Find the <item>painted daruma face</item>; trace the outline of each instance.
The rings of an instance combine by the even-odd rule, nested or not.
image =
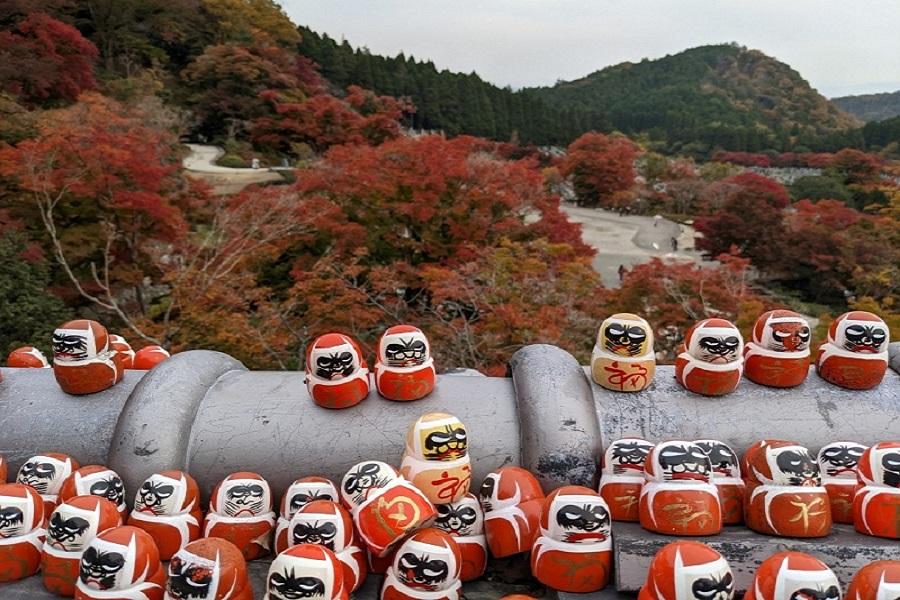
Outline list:
[[[384,353],[383,360],[387,366],[399,368],[409,368],[423,365],[429,359],[429,349],[427,340],[422,332],[411,332],[407,334],[388,335],[383,342],[384,346]]]
[[[660,443],[651,454],[651,458],[656,461],[657,472],[665,481],[690,481],[709,482],[711,469],[710,459],[697,444],[683,442]]]
[[[83,553],[79,569],[79,577],[82,583],[89,588],[99,590],[123,589],[130,584],[124,573],[127,561],[135,559],[129,547],[111,543],[104,540],[94,539],[90,546]]]
[[[710,461],[712,469],[713,476],[740,478],[740,473],[739,462],[735,452],[727,445],[722,442],[715,440],[700,440],[693,442],[706,454]]]
[[[878,353],[884,351],[888,337],[886,328],[881,324],[858,322],[847,322],[843,329],[843,348],[851,352],[860,353]]]
[[[307,481],[297,480],[288,489],[286,493],[287,498],[286,505],[287,512],[284,516],[289,519],[302,507],[316,500],[326,500],[334,502],[338,502],[337,492],[331,482],[326,480],[318,481],[311,480]]]
[[[135,511],[157,515],[174,515],[180,513],[186,492],[186,482],[170,478],[155,473],[143,483],[137,494],[135,502]]]
[[[166,586],[167,598],[174,600],[204,600],[210,598],[215,598],[219,576],[219,567],[215,561],[193,554],[182,548],[170,561],[168,567],[168,578]]]
[[[435,522],[435,526],[453,535],[462,536],[480,535],[483,531],[483,516],[478,505],[478,501],[471,497],[466,497],[458,503],[437,505],[438,516]]]
[[[32,510],[31,503],[31,499],[27,496],[20,497],[2,496],[0,499],[0,538],[4,539],[9,538],[18,537],[29,532],[28,526],[29,516]]]
[[[808,349],[811,335],[809,326],[796,322],[770,323],[769,342],[767,346],[770,350],[796,352]]]
[[[734,335],[715,335],[708,334],[700,336],[697,342],[701,360],[711,363],[727,363],[736,361],[739,356],[740,339]]]
[[[49,521],[47,531],[47,543],[52,547],[65,552],[74,552],[83,550],[87,543],[97,534],[100,520],[100,506],[94,511],[77,508],[67,504],[61,504],[52,514]]]
[[[604,349],[611,353],[627,357],[642,356],[648,352],[649,341],[651,337],[645,325],[637,321],[619,320],[609,319],[604,325],[602,332],[602,344]]]
[[[235,517],[254,517],[268,512],[270,503],[268,487],[262,481],[249,479],[243,480],[238,479],[223,483],[223,492],[224,504],[223,513],[228,516]]]
[[[381,462],[373,461],[359,464],[346,474],[342,482],[341,492],[343,501],[350,506],[359,505],[364,501],[369,490],[385,487],[391,481],[397,478],[396,472],[388,465]]]
[[[773,475],[773,480],[776,484],[792,486],[818,486],[822,484],[818,464],[810,455],[807,449],[799,446],[791,447],[772,449],[770,454],[774,459],[774,464],[770,463]]]
[[[438,421],[433,425],[423,424],[418,432],[422,450],[422,454],[425,459],[438,461],[447,460],[454,460],[467,454],[467,432],[462,423],[456,417],[442,421]]]
[[[607,454],[611,468],[612,474],[616,475],[623,474],[642,474],[644,470],[644,466],[646,458],[652,449],[654,445],[644,440],[632,439],[624,439],[613,442],[608,450]]]
[[[552,538],[567,543],[594,543],[605,540],[609,537],[611,524],[611,520],[608,509],[600,496],[571,496],[559,495],[553,499],[550,511],[549,533]]]
[[[17,476],[17,482],[32,486],[40,495],[57,494],[63,481],[69,474],[69,467],[62,461],[52,457],[44,456],[35,456],[28,460],[20,469]]]
[[[352,345],[348,343],[336,347],[321,349],[314,349],[311,354],[311,362],[315,369],[316,377],[327,380],[339,380],[351,376],[360,368],[361,364],[358,356]]]
[[[818,461],[820,469],[828,478],[856,479],[856,470],[858,463],[866,449],[864,445],[847,442],[837,442],[823,446],[818,455]]]

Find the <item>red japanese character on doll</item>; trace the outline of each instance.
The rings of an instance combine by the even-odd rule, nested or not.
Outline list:
[[[165,595],[165,600],[253,600],[253,590],[249,579],[246,562],[238,548],[232,543],[220,538],[204,538],[192,542],[177,552],[169,561]]]
[[[75,595],[75,600],[162,600],[166,575],[155,544],[150,536],[142,530],[127,525],[110,529],[97,535],[88,545],[82,555]]]
[[[689,391],[709,396],[717,396],[727,394],[735,390],[740,380],[743,364],[743,340],[739,330],[730,321],[714,318],[698,322],[688,330],[676,361],[676,380]]]
[[[372,554],[380,558],[387,556],[411,532],[429,525],[437,515],[435,507],[420,490],[400,475],[393,467],[379,461],[367,461],[355,465],[342,479],[340,492],[342,504],[350,511],[361,540]]]
[[[74,595],[83,551],[96,536],[103,532],[122,525],[121,516],[114,503],[104,497],[92,495],[82,495],[67,499],[57,506],[48,520],[46,540],[42,548],[41,571],[44,586],[49,591],[57,595],[70,597]]]
[[[393,563],[386,573],[380,596],[381,600],[458,600],[461,596],[461,557],[459,548],[453,537],[444,531],[434,528],[427,528],[417,532],[401,544],[395,553]]]
[[[641,491],[639,510],[641,526],[650,531],[667,535],[696,536],[714,535],[720,532],[722,527],[721,507],[716,486],[711,483],[711,461],[699,445],[686,441],[666,441],[656,445],[646,459],[645,468],[646,482]]]
[[[857,472],[859,485],[854,496],[853,507],[853,521],[856,530],[864,534],[892,539],[900,539],[900,462],[900,441],[878,442],[865,451],[860,459]]]
[[[119,335],[110,334],[110,346],[116,353],[116,359],[120,364],[122,369],[134,369],[135,352],[125,338]]]
[[[446,413],[428,413],[416,420],[407,433],[406,444],[400,468],[401,475],[418,487],[432,503],[437,504],[454,502],[465,496],[469,490],[471,478],[471,463],[468,454],[468,440],[465,426],[457,417]]]
[[[375,365],[375,382],[378,393],[389,400],[406,401],[417,400],[424,397],[434,390],[436,374],[428,340],[422,330],[409,325],[397,325],[387,329],[380,339],[378,345],[378,359]]]
[[[894,600],[900,597],[900,560],[882,560],[869,563],[858,570],[854,576],[847,590],[846,600]]]
[[[249,561],[265,556],[270,552],[275,519],[271,492],[268,482],[259,475],[251,472],[238,472],[230,475],[217,485],[211,496],[209,511],[204,518],[203,537],[218,537],[232,542],[240,549],[245,559]]]
[[[591,369],[593,380],[602,387],[615,391],[641,391],[649,386],[654,376],[656,363],[652,328],[647,321],[636,315],[628,313],[617,313],[608,318],[601,324],[591,358]]]
[[[40,566],[42,547],[45,539],[44,518],[44,504],[39,494],[29,486],[18,483],[0,485],[0,583],[22,579],[35,574]]]
[[[745,504],[745,522],[750,529],[768,535],[805,538],[826,536],[830,531],[832,523],[830,505],[827,491],[822,485],[818,464],[806,448],[790,441],[768,440],[750,447],[744,458],[747,468],[744,474],[747,485]]]
[[[536,538],[531,550],[531,572],[540,582],[555,590],[576,593],[590,593],[604,588],[609,581],[612,563],[611,519],[608,507],[599,493],[581,486],[565,486],[554,491],[547,497],[542,511],[539,534]]]
[[[306,358],[306,380],[310,396],[317,405],[327,408],[347,408],[357,404],[367,397],[369,390],[369,372],[361,351],[357,343],[349,337],[341,334],[331,333],[319,337],[308,348]]]
[[[129,525],[142,529],[151,535],[158,547],[162,560],[168,560],[181,549],[200,537],[200,525],[203,517],[200,502],[199,488],[195,480],[188,474],[182,471],[170,470],[153,474],[143,482],[135,497],[134,508],[129,518]]]
[[[601,474],[598,490],[608,505],[612,520],[639,522],[639,499],[641,490],[645,481],[644,472],[645,461],[653,447],[652,443],[639,438],[624,438],[613,442],[607,448],[601,460]]]
[[[828,444],[822,447],[817,456],[822,482],[828,493],[833,523],[853,524],[852,504],[857,486],[857,467],[860,460],[867,447],[855,442],[842,441]]]
[[[808,322],[799,314],[789,310],[773,310],[762,314],[757,320],[753,329],[753,338],[744,348],[744,373],[747,378],[758,384],[781,388],[797,386],[804,381],[809,371],[810,355],[809,347],[811,334]]]
[[[477,497],[472,494],[468,494],[457,502],[453,503],[436,505],[438,515],[433,526],[451,534],[459,546],[462,560],[460,580],[466,582],[479,578],[484,574],[487,563],[487,544],[484,532],[484,514]]]
[[[881,318],[871,313],[862,311],[851,311],[840,316],[830,325],[827,341],[819,347],[816,363],[817,372],[824,379],[834,384],[847,389],[862,390],[874,388],[881,382],[887,369],[888,359],[889,329]]]
[[[329,500],[315,500],[298,509],[292,518],[288,528],[288,541],[289,547],[301,544],[319,544],[331,550],[342,564],[344,571],[344,588],[351,593],[355,591],[366,581],[366,552],[358,545],[351,516],[340,504]]]
[[[90,465],[76,469],[63,483],[59,492],[59,501],[63,502],[76,496],[91,495],[103,497],[113,502],[117,507],[118,511],[123,517],[127,515],[126,495],[123,481],[116,472],[104,466],[98,465]]]
[[[73,471],[79,468],[79,464],[72,458],[62,453],[47,453],[29,458],[18,471],[16,482],[33,487],[41,496],[44,502],[44,514],[48,517],[59,502],[59,493],[63,483]]]
[[[494,557],[500,558],[529,551],[534,537],[538,531],[541,511],[545,497],[541,487],[535,476],[525,469],[514,466],[505,466],[487,475],[479,491],[479,499],[485,514],[485,531],[488,545]]]
[[[743,524],[743,507],[745,492],[745,485],[741,472],[738,457],[732,448],[719,440],[706,439],[704,440],[694,440],[694,444],[698,445],[709,458],[712,467],[711,480],[718,490],[722,513],[723,525]]]
[[[346,600],[350,597],[343,579],[343,567],[332,551],[323,546],[314,544],[301,544],[291,547],[277,556],[272,562],[267,577],[265,594],[262,600],[295,600],[301,598],[313,598],[325,600]]]
[[[144,347],[137,351],[134,355],[132,368],[136,370],[149,370],[170,357],[170,353],[159,345],[150,345]]]
[[[288,528],[291,519],[298,510],[310,502],[317,500],[328,500],[336,502],[340,501],[337,489],[329,479],[312,476],[295,480],[288,488],[282,497],[279,514],[276,524],[274,553],[278,554],[289,547],[288,538]]]
[[[743,600],[841,600],[840,584],[832,571],[821,561],[809,555],[799,552],[789,551],[776,554],[764,560],[755,574],[752,582],[745,595]]]
[[[11,351],[7,358],[7,367],[14,368],[49,368],[50,366],[44,354],[38,349],[32,346],[24,346]]]
[[[108,332],[105,327],[96,321],[84,320],[74,320],[64,324],[54,331],[52,340],[53,346],[53,369],[56,380],[65,393],[77,395],[91,394],[107,389],[119,381],[124,376],[120,366],[115,360],[115,351],[110,348]]]
[[[732,600],[735,593],[734,577],[728,562],[716,551],[703,543],[692,541],[678,541],[666,545],[656,553],[649,568],[646,582],[639,592],[638,600]]]

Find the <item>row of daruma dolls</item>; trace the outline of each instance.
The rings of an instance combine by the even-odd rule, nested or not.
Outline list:
[[[681,536],[715,535],[726,525],[746,524],[751,530],[768,535],[803,538],[821,537],[829,534],[833,523],[853,524],[856,530],[867,535],[900,540],[900,441],[878,443],[870,447],[853,442],[837,442],[824,445],[814,460],[806,448],[794,442],[765,439],[750,446],[740,462],[729,445],[717,440],[669,441],[654,445],[644,439],[628,438],[612,442],[603,456],[599,492],[608,503],[613,521],[639,521],[644,528],[657,533]]]
[[[52,366],[55,378],[64,392],[76,395],[92,394],[107,389],[122,380],[125,370],[150,370],[171,355],[159,345],[149,345],[135,351],[122,336],[109,334],[106,328],[98,322],[90,320],[73,320],[62,325],[54,331],[52,339],[53,357]],[[50,363],[37,347],[25,346],[13,350],[7,357],[6,366],[13,368],[51,368]]]
[[[900,560],[885,560],[872,562],[861,567],[854,575],[844,596],[839,580],[831,569],[819,559],[801,552],[787,551],[777,553],[765,559],[758,567],[743,599],[748,600],[871,600],[892,600],[900,596]],[[733,600],[736,592],[734,575],[728,561],[715,549],[696,541],[676,541],[665,546],[657,552],[651,562],[646,581],[639,592],[638,600]]]
[[[738,328],[728,320],[716,318],[702,320],[688,330],[676,358],[676,379],[685,388],[698,394],[718,396],[730,393],[738,387],[742,374],[755,383],[771,387],[788,388],[802,384],[809,372],[811,330],[807,321],[800,314],[787,310],[774,310],[762,314],[755,323],[751,341],[745,344]],[[888,366],[889,329],[883,320],[873,313],[853,310],[838,317],[830,326],[827,341],[820,345],[815,362],[819,376],[831,383],[847,389],[862,390],[876,387],[883,378]],[[592,377],[599,386],[615,391],[641,391],[651,384],[656,365],[652,329],[647,321],[634,314],[619,313],[602,322],[592,356]]]

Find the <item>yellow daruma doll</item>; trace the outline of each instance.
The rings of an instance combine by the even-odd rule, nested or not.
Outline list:
[[[655,371],[656,362],[653,348],[654,344],[652,328],[648,322],[639,316],[629,313],[617,313],[606,319],[601,325],[592,355],[591,364],[592,375],[595,382],[602,387],[615,391],[640,391],[648,387],[652,381]]]
[[[427,413],[415,421],[409,430],[405,449],[400,469],[401,474],[415,485],[433,504],[444,504],[458,501],[468,493],[471,479],[471,465],[467,450],[468,441],[466,429],[462,422],[454,416],[446,413]]]

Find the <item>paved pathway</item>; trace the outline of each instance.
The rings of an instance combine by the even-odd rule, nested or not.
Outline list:
[[[235,194],[248,185],[267,182],[279,181],[281,177],[278,173],[266,168],[255,169],[249,168],[235,168],[225,167],[214,164],[216,160],[224,154],[223,150],[216,146],[196,144],[185,144],[191,151],[189,155],[183,159],[183,168],[194,176],[204,180],[212,186],[215,192],[222,194]]]
[[[592,265],[601,275],[604,285],[615,288],[619,286],[618,269],[622,264],[627,268],[650,261],[654,257],[701,262],[701,254],[694,250],[694,229],[663,218],[630,215],[621,216],[617,213],[600,209],[585,208],[563,203],[562,208],[571,221],[582,224],[582,235],[584,242],[598,250]],[[678,252],[672,250],[672,237],[678,240]]]

